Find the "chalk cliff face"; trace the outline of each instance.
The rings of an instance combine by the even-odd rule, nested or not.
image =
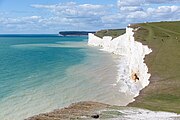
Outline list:
[[[148,69],[145,63],[144,62],[144,56],[152,52],[153,51],[147,47],[149,46],[141,45],[143,44],[134,40],[134,33],[132,28],[128,28],[127,26],[126,30],[126,33],[116,38],[112,39],[112,37],[108,36],[103,37],[102,39],[98,37],[91,33],[89,33],[88,44],[92,46],[98,46],[102,47],[102,50],[112,53],[119,56],[118,72],[117,83],[115,83],[115,86],[119,86],[119,91],[122,92],[129,94],[134,97],[138,95],[140,90],[142,89],[149,84],[149,80],[150,74],[148,73]]]

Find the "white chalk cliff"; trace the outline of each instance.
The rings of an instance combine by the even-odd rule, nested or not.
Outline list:
[[[148,73],[148,69],[145,63],[144,62],[144,56],[152,52],[153,51],[147,47],[149,46],[143,45],[142,44],[142,43],[135,41],[134,37],[134,33],[132,28],[127,27],[126,29],[126,33],[116,38],[112,39],[112,37],[108,36],[106,36],[102,38],[100,38],[91,33],[89,33],[88,38],[88,45],[94,46],[98,46],[102,47],[102,50],[112,53],[119,56],[118,73],[117,81],[115,84],[117,87],[119,84],[119,91],[122,92],[127,93],[135,97],[138,95],[139,95],[139,91],[141,90],[149,84],[149,80],[150,74]]]

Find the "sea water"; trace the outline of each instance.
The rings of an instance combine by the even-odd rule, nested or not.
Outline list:
[[[115,104],[124,100],[126,100],[120,96],[117,89],[112,86],[116,81],[117,73],[116,60],[115,56],[105,52],[101,51],[96,48],[87,46],[87,36],[78,36],[74,37],[70,36],[64,37],[56,35],[0,35],[0,120],[21,120],[36,114],[52,111],[54,109],[61,108],[75,102],[82,101],[95,101],[113,104]]]

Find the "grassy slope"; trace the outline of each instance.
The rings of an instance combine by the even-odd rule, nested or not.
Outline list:
[[[125,29],[110,29],[108,30],[104,30],[98,31],[94,34],[97,36],[101,38],[103,38],[105,36],[112,36],[114,38],[121,35],[125,33]]]
[[[162,111],[168,111],[173,112],[180,113],[180,21],[176,22],[170,22],[150,23],[146,23],[134,25],[131,27],[142,27],[136,32],[135,36],[136,40],[148,45],[153,51],[150,55],[146,56],[145,61],[148,66],[151,76],[150,81],[151,81],[150,85],[143,90],[141,92],[140,96],[137,97],[135,102],[134,102],[128,105],[130,106],[139,107],[157,111],[161,110]]]
[[[173,112],[180,113],[180,21],[175,21],[177,22],[167,22],[147,23],[143,23],[130,26],[135,28],[140,27],[140,29],[135,33],[135,37],[136,41],[138,41],[149,46],[153,51],[152,53],[147,56],[146,55],[145,61],[148,66],[151,76],[150,81],[151,81],[150,85],[143,90],[142,90],[140,95],[136,98],[136,101],[128,105],[131,106],[145,108],[147,109],[159,111],[168,111]],[[111,36],[114,38],[124,33],[126,31],[122,29],[116,29],[114,30],[102,30],[97,32],[96,35],[102,38],[104,36]]]

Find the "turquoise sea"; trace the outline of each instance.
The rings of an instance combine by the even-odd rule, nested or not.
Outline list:
[[[21,120],[30,116],[44,112],[48,112],[54,109],[61,108],[75,102],[88,100],[109,103],[113,104],[117,104],[120,97],[118,94],[118,89],[114,88],[113,85],[116,81],[117,72],[116,60],[111,54],[98,50],[99,48],[91,47],[87,45],[87,37],[83,36],[71,37],[73,36],[64,37],[56,35],[0,35],[0,116],[1,120]]]

